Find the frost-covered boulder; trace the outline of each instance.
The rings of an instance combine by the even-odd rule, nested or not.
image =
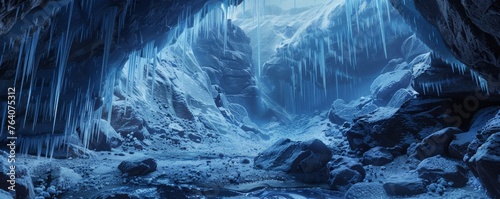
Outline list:
[[[488,138],[485,143],[480,146],[477,150],[475,155],[470,158],[467,163],[472,170],[475,175],[480,179],[483,185],[486,189],[492,198],[500,198],[500,137],[500,133],[495,133]]]
[[[461,187],[465,186],[468,180],[467,174],[468,172],[463,166],[456,162],[439,156],[434,156],[424,160],[418,165],[417,170],[420,178],[427,180],[431,183],[436,182],[441,178],[445,179],[447,182],[451,182],[451,187]]]
[[[402,44],[401,47],[402,54],[404,55],[405,60],[409,62],[413,60],[418,55],[430,52],[431,50],[414,34],[406,39]]]
[[[493,118],[490,119],[478,132],[475,138],[469,145],[469,147],[464,159],[471,170],[479,179],[490,195],[491,197],[496,198],[500,197],[500,183],[498,180],[500,177],[500,156],[500,111],[498,111]]]
[[[411,99],[413,99],[415,96],[415,91],[412,90],[414,89],[410,89],[402,88],[395,92],[391,99],[387,105],[387,107],[391,107],[398,108]]]
[[[328,114],[329,121],[336,124],[342,124],[347,121],[348,122],[352,122],[356,118],[363,115],[367,114],[375,110],[377,107],[373,102],[372,98],[361,97],[360,99],[353,100],[348,103],[341,99],[338,99],[334,101]]]
[[[331,189],[336,190],[340,190],[344,191],[350,188],[352,185],[363,181],[366,173],[362,165],[356,160],[352,158],[346,157],[344,156],[334,155],[331,161],[327,165],[329,172],[329,178],[328,183]]]
[[[15,166],[14,174],[15,178],[13,182],[15,186],[15,198],[32,198],[35,196],[33,182],[29,171],[27,167],[23,165],[16,164]],[[1,151],[0,154],[1,159],[0,162],[0,179],[2,183],[0,183],[0,189],[7,191],[9,191],[8,187],[13,185],[7,180],[11,180],[11,173],[12,171],[10,167],[12,165],[8,161],[8,153]]]
[[[484,87],[482,88],[480,81],[477,77],[477,75],[472,75],[471,72],[462,65],[458,64],[450,64],[438,57],[432,53],[427,53],[418,56],[409,63],[412,68],[412,86],[420,95],[439,97],[462,97],[470,95],[478,96],[478,95],[482,96],[486,95]]]
[[[385,105],[390,101],[394,94],[400,89],[406,88],[410,85],[411,79],[411,72],[407,70],[398,70],[396,71],[392,71],[381,75],[374,80],[370,87],[370,91],[373,98],[379,103]]]
[[[375,147],[363,153],[363,164],[368,165],[370,165],[381,166],[393,161],[394,158],[392,154],[388,149],[381,147]]]
[[[476,136],[481,129],[490,119],[494,117],[498,110],[500,110],[500,107],[489,107],[481,110],[477,112],[474,116],[472,120],[472,124],[468,131],[463,133],[455,134],[448,148],[449,156],[462,160],[467,152],[469,145],[476,137]]]
[[[418,178],[414,179],[396,179],[390,180],[384,183],[383,187],[385,191],[388,195],[403,196],[409,196],[421,194],[427,192],[426,186],[422,179]]]
[[[454,127],[448,127],[431,134],[423,139],[420,143],[416,144],[414,150],[408,150],[408,155],[412,157],[416,157],[417,159],[422,160],[426,158],[438,155],[448,155],[447,150],[455,134],[463,133],[463,131],[458,128]]]
[[[371,198],[384,199],[388,199],[392,197],[387,196],[381,183],[375,182],[359,182],[361,183],[354,184],[346,193],[344,197],[344,198],[349,199],[360,199]]]
[[[89,149],[99,151],[109,151],[113,148],[115,148],[121,145],[123,141],[123,139],[120,134],[118,134],[110,124],[106,121],[102,119],[95,123],[94,125],[95,130],[96,128],[96,135],[90,140],[89,145]]]
[[[282,171],[293,174],[313,174],[319,172],[323,172],[327,163],[331,158],[332,154],[329,148],[321,141],[317,139],[311,140],[305,142],[293,141],[289,139],[281,139],[264,151],[260,153],[255,157],[254,162],[255,167],[259,169]]]
[[[453,102],[447,99],[411,99],[400,108],[380,107],[373,112],[357,119],[350,129],[345,133],[350,146],[354,150],[358,150],[363,152],[377,146],[388,147],[392,147],[396,146],[407,147],[412,143],[417,142],[434,132],[449,126],[453,126],[454,123],[449,122],[450,115],[447,114],[447,110],[451,110]]]
[[[129,176],[136,176],[145,175],[150,173],[156,171],[157,167],[156,159],[150,158],[141,160],[135,161],[134,162],[125,160],[118,165],[118,169],[123,173],[128,175]]]

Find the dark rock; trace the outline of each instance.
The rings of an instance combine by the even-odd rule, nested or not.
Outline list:
[[[359,162],[354,159],[347,157],[342,156],[334,155],[331,160],[327,165],[329,172],[329,178],[328,183],[331,189],[336,190],[345,190],[349,189],[352,185],[363,181],[365,177],[365,171],[363,167]]]
[[[406,88],[410,85],[411,79],[411,72],[407,70],[398,70],[396,71],[392,71],[381,75],[376,78],[371,84],[370,89],[371,94],[376,101],[376,102],[380,104],[385,105],[390,101],[392,97],[399,89]]]
[[[472,124],[468,131],[460,134],[455,134],[453,139],[449,146],[448,150],[449,156],[462,160],[467,152],[469,144],[473,141],[478,133],[481,129],[491,118],[495,116],[496,112],[500,109],[500,107],[489,107],[481,110],[477,112],[474,116],[472,120]]]
[[[492,198],[500,198],[500,140],[500,133],[498,132],[489,137],[484,144],[481,145],[477,150],[476,154],[471,157],[467,162],[468,165],[476,176],[478,177]]]
[[[240,162],[243,164],[249,164],[250,162],[250,160],[245,158],[246,159],[244,159]]]
[[[469,71],[459,72],[459,70],[466,70],[454,65],[448,63],[435,55],[431,53],[427,53],[417,56],[410,64],[412,67],[412,87],[421,95],[437,97],[462,97],[470,95],[486,95],[486,92],[482,91],[481,86],[475,81],[480,81],[473,77]],[[460,87],[455,85],[460,84]]]
[[[473,70],[475,70],[487,77],[491,78],[490,82],[499,82],[500,68],[498,64],[500,60],[498,53],[500,49],[500,21],[498,1],[491,0],[485,1],[475,1],[471,0],[457,1],[448,0],[431,2],[424,0],[414,0],[415,9],[429,22],[436,27],[437,31],[442,37],[440,40],[444,42],[444,46],[459,60]]]
[[[357,119],[351,128],[345,133],[350,146],[354,150],[358,150],[363,152],[377,146],[387,147],[402,146],[408,146],[412,143],[417,142],[431,133],[449,126],[456,125],[450,121],[450,115],[446,114],[451,110],[452,101],[445,99],[417,99],[410,100],[398,109],[394,108],[380,107],[373,112]]]
[[[461,132],[463,131],[455,127],[449,127],[438,131],[426,137],[419,143],[415,146],[415,150],[408,153],[410,156],[415,157],[420,160],[433,156],[438,155],[447,155],[447,150],[455,134],[463,133]]]
[[[16,164],[14,172],[15,179],[15,192],[9,192],[14,194],[15,198],[21,199],[28,198],[32,198],[35,196],[33,182],[29,171],[27,167],[23,165]],[[1,158],[0,163],[0,179],[2,183],[0,183],[0,189],[7,191],[9,191],[8,187],[12,185],[8,180],[11,180],[11,175],[9,174],[11,171],[10,166],[12,165],[8,161],[8,154],[2,150],[0,153]]]
[[[418,165],[417,170],[420,178],[427,180],[432,183],[432,182],[436,182],[441,178],[442,178],[449,182],[452,182],[452,187],[461,187],[465,186],[468,180],[467,171],[464,167],[457,163],[451,160],[444,158],[440,156],[434,156],[424,160]]]
[[[427,191],[426,186],[422,180],[418,179],[400,179],[396,180],[392,180],[387,182],[383,185],[384,189],[388,195],[405,196],[409,196],[421,194],[426,192]]]
[[[264,151],[260,153],[254,160],[255,167],[260,169],[284,171],[290,173],[308,173],[316,171],[324,167],[330,159],[332,155],[331,151],[328,148],[322,141],[316,139],[304,142],[291,141],[290,139],[281,139]]]
[[[133,192],[134,188],[128,187],[117,187],[119,188],[114,188],[107,190],[102,191],[96,194],[93,198],[94,199],[140,199],[144,198],[134,193]]]
[[[227,32],[226,49],[224,49],[224,41],[218,36],[216,31],[211,32],[207,37],[200,37],[193,46],[193,52],[198,62],[211,80],[212,84],[217,85],[219,91],[225,94],[225,97],[231,102],[240,104],[247,108],[252,113],[250,117],[262,111],[258,108],[262,103],[258,95],[260,91],[256,84],[252,71],[252,49],[250,45],[250,39],[241,28],[235,25],[229,20],[227,26]],[[221,99],[215,94],[217,106],[222,106]],[[220,32],[225,31],[221,29]]]
[[[373,111],[378,107],[373,103],[373,99],[362,97],[361,98],[348,102],[350,103],[345,103],[345,101],[341,99],[338,99],[334,101],[328,114],[329,121],[333,123],[341,125],[345,122],[352,122],[356,118],[360,116],[368,113]]]
[[[370,183],[363,182],[355,184],[346,192],[344,198],[349,199],[362,199],[371,198],[386,199],[391,198],[386,195],[386,194],[382,185],[383,184],[377,183]]]
[[[477,176],[492,198],[500,198],[499,182],[498,181],[500,174],[500,153],[499,149],[500,137],[499,130],[500,132],[500,111],[497,111],[494,117],[489,120],[478,132],[476,136],[469,146],[464,159],[474,175]]]
[[[118,168],[122,173],[126,173],[130,176],[134,176],[145,175],[150,173],[156,171],[157,165],[156,161],[151,158],[133,162],[125,160],[119,164]]]
[[[194,116],[190,109],[184,96],[181,92],[175,89],[173,89],[172,96],[172,105],[174,109],[176,116],[183,119],[192,120],[194,119]]]
[[[96,131],[94,131],[98,134],[94,136],[90,141],[89,145],[89,149],[99,151],[111,151],[112,148],[115,148],[121,145],[123,141],[123,139],[120,134],[118,134],[110,124],[106,121],[102,119],[100,121],[95,124]]]
[[[133,132],[140,132],[143,128],[143,120],[141,117],[133,107],[127,105],[122,102],[118,102],[113,104],[110,125],[119,133],[123,136],[125,136]]]
[[[304,142],[298,142],[287,139],[281,139],[263,152],[260,153],[254,160],[255,167],[259,169],[283,171],[295,176],[298,180],[309,183],[315,183],[326,182],[326,163],[330,160],[332,153],[326,146],[324,143],[317,139]]]
[[[363,164],[368,165],[370,165],[381,166],[393,161],[393,156],[389,150],[385,148],[381,147],[375,147],[363,153]]]

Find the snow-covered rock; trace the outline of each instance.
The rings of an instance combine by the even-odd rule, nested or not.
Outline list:
[[[123,139],[120,134],[118,134],[110,124],[106,121],[102,119],[97,122],[96,121],[95,128],[97,129],[96,133],[97,133],[90,141],[89,145],[89,149],[99,151],[109,151],[113,148],[115,148],[121,145],[123,141]]]
[[[474,116],[472,120],[472,124],[468,131],[463,133],[457,134],[454,135],[453,139],[450,144],[448,150],[450,156],[458,159],[462,160],[467,152],[469,145],[475,138],[479,131],[490,119],[494,117],[497,112],[500,108],[500,107],[490,107],[479,110]]]
[[[407,70],[399,70],[395,71],[392,71],[381,75],[376,78],[372,83],[370,87],[370,92],[373,97],[379,104],[386,105],[392,98],[395,93],[400,89],[406,88],[410,85],[411,79],[411,72]]]
[[[394,158],[392,154],[388,149],[381,147],[375,147],[363,153],[363,164],[368,165],[370,165],[381,166],[393,161]]]
[[[30,173],[28,169],[25,165],[15,165],[14,175],[15,177],[14,181],[15,189],[15,198],[32,198],[35,196],[33,182]],[[10,167],[12,165],[8,161],[8,154],[1,150],[0,155],[2,159],[0,161],[0,179],[3,183],[0,183],[0,189],[8,191],[8,187],[13,185],[7,180],[11,180],[11,174],[8,174],[12,171]]]
[[[440,156],[434,156],[424,160],[418,165],[417,170],[420,178],[427,180],[431,183],[436,182],[441,178],[445,179],[447,181],[452,183],[451,186],[454,187],[461,187],[465,186],[468,180],[467,170],[457,162],[444,158]]]
[[[414,98],[416,94],[414,90],[413,92],[413,89],[409,89],[404,88],[400,89],[394,93],[391,99],[387,105],[387,107],[391,107],[398,108],[400,107],[409,100]]]
[[[320,171],[326,166],[327,162],[331,159],[332,153],[324,143],[317,139],[311,140],[304,142],[292,141],[289,139],[281,139],[264,151],[259,154],[254,160],[255,167],[259,169],[283,171],[289,173],[312,173]]]
[[[447,150],[455,134],[463,133],[463,131],[458,128],[454,127],[448,127],[431,134],[423,139],[420,143],[416,144],[414,150],[408,151],[408,155],[412,157],[416,157],[417,159],[422,160],[426,158],[438,155],[448,155]]]
[[[352,185],[363,181],[365,177],[365,171],[362,165],[356,160],[352,158],[346,157],[344,156],[334,155],[329,163],[328,161],[329,178],[328,183],[331,189],[345,191],[349,189]]]
[[[479,96],[485,96],[489,92],[487,88],[486,82],[475,73],[467,69],[463,64],[457,63],[449,63],[443,60],[434,53],[425,53],[416,57],[409,63],[412,68],[412,87],[421,95],[439,97],[462,97],[470,95]],[[491,90],[494,88],[489,85]]]
[[[405,196],[409,196],[421,194],[427,192],[426,186],[422,179],[416,178],[418,179],[402,179],[390,180],[384,183],[383,187],[385,191],[388,195]]]
[[[446,114],[453,104],[451,100],[443,99],[412,99],[405,104],[400,108],[380,107],[372,113],[363,116],[355,121],[351,128],[345,133],[350,146],[354,150],[358,150],[363,152],[377,146],[390,147],[398,146],[407,147],[412,143],[419,141],[430,134],[446,127],[455,125],[445,120],[450,116]]]
[[[467,163],[472,170],[475,175],[480,179],[483,185],[486,189],[492,198],[496,198],[500,197],[500,133],[497,132],[489,137],[484,144],[483,144],[477,149],[476,154],[469,159]]]
[[[146,159],[134,161],[128,161],[126,160],[122,162],[118,165],[118,169],[123,173],[128,175],[129,176],[134,176],[145,175],[150,173],[156,171],[157,167],[157,165],[156,161],[152,158],[148,158]]]

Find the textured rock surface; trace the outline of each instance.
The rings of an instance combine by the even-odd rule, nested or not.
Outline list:
[[[431,23],[436,26],[443,37],[444,42],[448,45],[452,53],[461,61],[467,65],[472,69],[478,71],[486,77],[491,76],[493,81],[498,82],[500,73],[500,56],[497,55],[500,50],[500,7],[498,1],[491,0],[481,1],[466,0],[462,1],[454,1],[448,0],[431,2],[423,0],[415,0],[415,6],[420,13]]]
[[[438,131],[426,137],[419,143],[415,147],[414,151],[409,152],[409,155],[418,159],[423,160],[423,159],[437,155],[448,155],[448,148],[455,134],[463,133],[461,132],[463,131],[455,127],[450,127]]]
[[[406,70],[399,70],[390,72],[381,75],[374,80],[370,87],[371,94],[375,100],[384,105],[388,103],[396,92],[400,89],[407,88],[410,84],[412,76],[410,71]]]
[[[227,46],[224,50],[224,42],[217,31],[213,31],[206,37],[200,37],[197,42],[193,45],[193,52],[198,62],[202,68],[208,75],[213,85],[217,85],[225,95],[230,102],[240,104],[247,108],[251,116],[263,114],[260,108],[263,105],[258,96],[260,92],[256,85],[253,72],[252,57],[252,49],[250,45],[250,39],[243,30],[229,21],[227,26]]]
[[[446,115],[451,108],[452,100],[440,99],[412,99],[402,107],[398,109],[381,107],[375,111],[356,120],[352,127],[346,133],[350,147],[355,150],[366,151],[376,146],[391,147],[398,145],[404,146],[408,146],[417,140],[420,140],[431,133],[441,129],[455,124],[445,121],[450,115]],[[438,115],[441,117],[434,117]]]
[[[491,82],[498,82],[500,69],[499,65],[500,61],[498,54],[500,44],[499,17],[500,7],[497,1],[492,0],[480,1],[467,0],[463,1],[453,1],[449,0],[430,2],[423,0],[404,1],[390,0],[391,4],[396,8],[405,19],[407,23],[412,25],[417,31],[417,36],[424,41],[425,44],[442,55],[450,59],[456,58],[473,70],[477,71],[485,77]]]
[[[291,141],[290,139],[281,139],[264,151],[260,153],[254,160],[255,167],[260,169],[284,171],[290,173],[310,173],[323,169],[332,156],[331,152],[322,141],[316,139],[304,142]]]
[[[442,178],[449,182],[452,182],[452,187],[461,187],[465,186],[468,180],[467,171],[464,167],[457,163],[453,161],[444,158],[440,156],[434,156],[424,160],[418,165],[417,170],[420,178],[427,180],[432,183],[432,182],[436,182],[441,178]]]
[[[495,133],[488,138],[484,144],[479,147],[475,155],[467,162],[469,166],[472,170],[475,175],[480,179],[483,185],[486,189],[492,198],[500,198],[500,140],[500,133]]]
[[[469,70],[461,71],[462,70],[444,61],[440,58],[431,53],[426,53],[418,56],[410,62],[410,66],[412,66],[412,87],[421,95],[437,97],[462,97],[470,95],[479,96],[479,97],[486,96],[487,94],[476,81]],[[490,85],[491,89],[495,85]],[[456,85],[460,83],[460,87]]]
[[[126,173],[130,176],[134,176],[145,175],[150,173],[156,171],[157,167],[157,165],[156,160],[155,160],[151,158],[147,158],[147,159],[131,162],[133,161],[125,161],[121,162],[118,166],[118,168],[122,173]]]
[[[467,152],[469,144],[476,138],[476,136],[483,126],[492,118],[493,118],[500,108],[496,106],[494,107],[489,107],[478,111],[474,116],[472,120],[472,124],[468,131],[463,133],[457,134],[454,135],[453,139],[450,144],[448,150],[450,156],[458,159],[462,160]]]
[[[368,165],[370,165],[381,166],[390,162],[394,159],[393,155],[391,153],[388,149],[381,147],[375,147],[363,153],[363,164]]]
[[[394,180],[386,182],[382,185],[384,189],[388,195],[407,196],[409,196],[421,194],[427,192],[426,186],[422,180],[420,179],[400,179],[398,180]]]
[[[336,190],[340,190],[344,191],[348,189],[353,185],[364,180],[366,174],[364,169],[360,163],[354,159],[347,157],[336,155],[334,155],[331,161],[327,165],[329,172],[329,178],[328,183],[331,189]]]

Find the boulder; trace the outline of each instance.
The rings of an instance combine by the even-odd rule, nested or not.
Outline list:
[[[15,198],[32,198],[35,196],[33,183],[31,176],[27,167],[26,166],[17,164],[14,171],[15,181],[15,192],[10,192],[14,194]],[[2,183],[0,183],[0,189],[4,190],[9,192],[8,187],[12,185],[7,181],[11,179],[11,174],[9,174],[11,171],[10,166],[12,165],[8,161],[8,155],[5,151],[1,151],[0,170],[0,179]]]
[[[407,88],[410,84],[412,76],[410,70],[398,70],[396,71],[392,71],[381,75],[376,78],[372,83],[370,87],[370,91],[373,98],[378,104],[385,105],[390,101],[394,94],[400,89]]]
[[[264,151],[258,154],[258,155],[254,160],[254,166],[258,169],[282,171],[292,174],[297,174],[306,181],[312,180],[307,177],[307,175],[311,175],[315,176],[319,173],[323,173],[323,177],[326,171],[325,167],[327,163],[331,158],[332,154],[328,147],[321,141],[317,139],[311,140],[305,142],[293,141],[289,139],[281,139]],[[300,175],[305,173],[306,175]]]
[[[420,179],[399,179],[395,180],[392,180],[388,181],[383,184],[383,187],[385,191],[388,195],[401,196],[411,196],[421,194],[427,192],[426,186],[424,182]]]
[[[82,181],[82,179],[81,175],[77,173],[73,170],[69,168],[65,167],[55,167],[50,173],[50,177],[52,180],[49,185],[56,187],[60,190],[65,191],[70,189]]]
[[[472,171],[480,180],[492,198],[500,198],[500,132],[497,132],[489,137],[484,144],[479,147],[476,152],[467,162]]]
[[[106,121],[102,119],[95,124],[94,125],[95,130],[97,135],[93,136],[90,141],[89,144],[89,149],[99,151],[111,151],[112,148],[115,148],[121,145],[123,141],[123,139],[120,134],[118,134],[110,124]]]
[[[316,139],[304,142],[292,141],[289,139],[281,139],[264,151],[258,154],[258,155],[254,160],[255,167],[259,169],[284,171],[290,173],[305,173],[312,172],[324,167],[331,157],[332,153],[322,141]]]
[[[136,176],[145,175],[150,173],[156,171],[157,167],[157,165],[156,161],[152,158],[148,158],[146,159],[132,162],[127,160],[123,161],[119,164],[118,168],[122,173],[127,174],[129,175],[127,176]]]
[[[370,183],[362,182],[360,183],[354,184],[346,193],[344,197],[344,198],[349,199],[364,199],[371,198],[384,199],[388,199],[392,197],[387,196],[381,183]]]
[[[346,136],[351,149],[364,152],[376,146],[391,147],[397,146],[406,147],[415,142],[419,141],[431,133],[455,124],[449,121],[451,116],[447,114],[452,107],[453,102],[448,99],[423,99],[417,98],[410,100],[400,108],[380,107],[374,111],[359,118],[355,122],[346,133]]]
[[[329,178],[328,183],[331,189],[336,190],[345,190],[349,189],[352,185],[363,181],[365,177],[366,173],[363,167],[357,160],[344,156],[334,155],[331,160],[327,165],[329,172]]]
[[[368,165],[370,165],[381,166],[393,161],[394,158],[391,152],[391,151],[386,148],[380,147],[375,147],[363,153],[363,164]]]
[[[430,52],[431,51],[415,34],[409,37],[402,43],[401,48],[402,53],[406,61],[410,62],[411,61],[417,56],[426,53]]]
[[[390,107],[399,108],[405,103],[411,99],[413,99],[415,96],[415,91],[414,91],[411,89],[402,88],[395,92],[390,101],[388,102],[387,107]]]
[[[418,92],[421,95],[437,97],[464,98],[464,96],[475,95],[473,96],[482,95],[486,95],[486,93],[481,87],[477,75],[473,74],[463,66],[449,63],[432,53],[427,53],[417,56],[410,64],[412,67],[412,76],[413,76],[411,84],[414,90]],[[458,83],[461,86],[457,86]]]
[[[465,186],[468,180],[467,174],[467,170],[462,166],[456,162],[442,157],[438,155],[428,158],[424,160],[418,165],[417,170],[419,177],[426,180],[431,183],[436,182],[441,178],[447,181],[452,183],[451,186],[454,187],[461,187]]]
[[[424,138],[421,142],[416,145],[415,150],[407,153],[411,156],[415,157],[420,160],[437,155],[448,155],[447,151],[450,144],[455,134],[463,133],[461,132],[463,131],[455,127],[449,127],[438,131]]]
[[[476,138],[476,136],[481,129],[491,118],[495,116],[500,107],[489,107],[479,110],[474,116],[472,120],[472,124],[468,131],[460,134],[455,134],[448,148],[449,156],[462,160],[467,152],[469,144]]]

